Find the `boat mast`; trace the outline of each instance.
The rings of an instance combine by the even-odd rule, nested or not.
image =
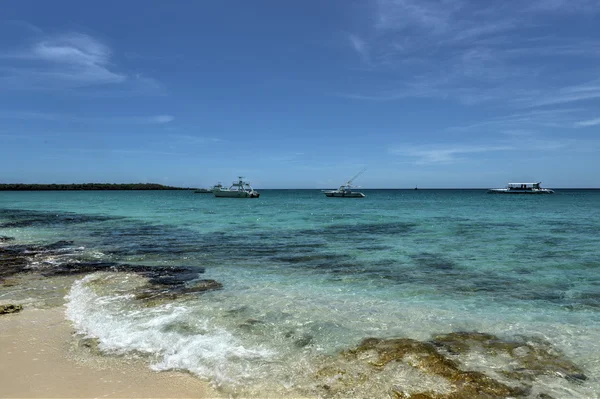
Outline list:
[[[352,181],[362,174],[367,168],[365,168],[363,169],[353,177],[349,180],[346,183],[346,185],[350,186],[352,183]]]

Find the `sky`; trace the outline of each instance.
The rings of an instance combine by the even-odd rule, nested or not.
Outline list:
[[[455,0],[225,0],[217,1],[107,0],[102,2],[21,0],[4,2],[0,18],[0,183],[150,182],[187,187],[206,187],[245,176],[255,188],[335,188],[366,167],[354,183],[365,188],[499,188],[512,181],[542,181],[545,187],[600,187],[600,0],[507,0],[503,1]]]

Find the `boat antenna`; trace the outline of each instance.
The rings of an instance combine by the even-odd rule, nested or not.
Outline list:
[[[365,168],[363,169],[353,177],[347,181],[346,185],[351,185],[352,181],[355,179],[365,171],[366,171],[367,168]]]

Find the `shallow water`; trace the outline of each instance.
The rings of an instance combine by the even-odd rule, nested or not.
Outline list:
[[[137,300],[131,292],[144,283],[139,275],[95,273],[76,282],[69,293],[67,313],[80,331],[100,339],[100,348],[108,353],[147,353],[155,370],[184,369],[215,383],[226,392],[245,395],[266,393],[336,396],[322,391],[321,369],[339,361],[339,353],[355,346],[368,337],[400,337],[426,341],[437,335],[459,331],[481,331],[508,340],[526,339],[543,341],[585,371],[586,381],[575,381],[551,375],[536,376],[530,395],[542,392],[559,397],[594,397],[600,388],[600,190],[559,190],[552,196],[491,196],[480,190],[365,190],[365,199],[326,198],[319,190],[264,190],[259,199],[226,199],[188,191],[124,192],[0,192],[0,235],[15,237],[18,242],[50,243],[59,240],[73,240],[73,257],[134,264],[200,266],[206,269],[200,278],[220,281],[223,289],[148,305]],[[340,396],[382,396],[399,384],[407,392],[425,390],[443,391],[448,388],[434,376],[424,377],[409,369],[385,370],[385,383],[350,387]],[[493,374],[498,368],[510,367],[514,359],[473,352],[458,359],[465,367]],[[351,372],[362,373],[360,364],[349,364]]]

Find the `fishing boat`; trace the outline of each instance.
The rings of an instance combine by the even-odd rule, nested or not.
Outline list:
[[[364,169],[361,171],[352,178],[342,185],[336,190],[322,190],[326,197],[332,197],[355,198],[363,198],[366,196],[362,192],[352,191],[353,186],[352,185],[352,181],[365,171],[367,169]]]
[[[489,189],[487,193],[494,194],[552,194],[555,192],[553,190],[544,188],[541,187],[541,182],[534,183],[508,183],[507,188]]]
[[[222,186],[213,190],[215,197],[240,198],[258,198],[260,194],[251,187],[249,183],[244,181],[242,176],[238,176],[238,181],[234,181],[230,187],[226,188]]]

